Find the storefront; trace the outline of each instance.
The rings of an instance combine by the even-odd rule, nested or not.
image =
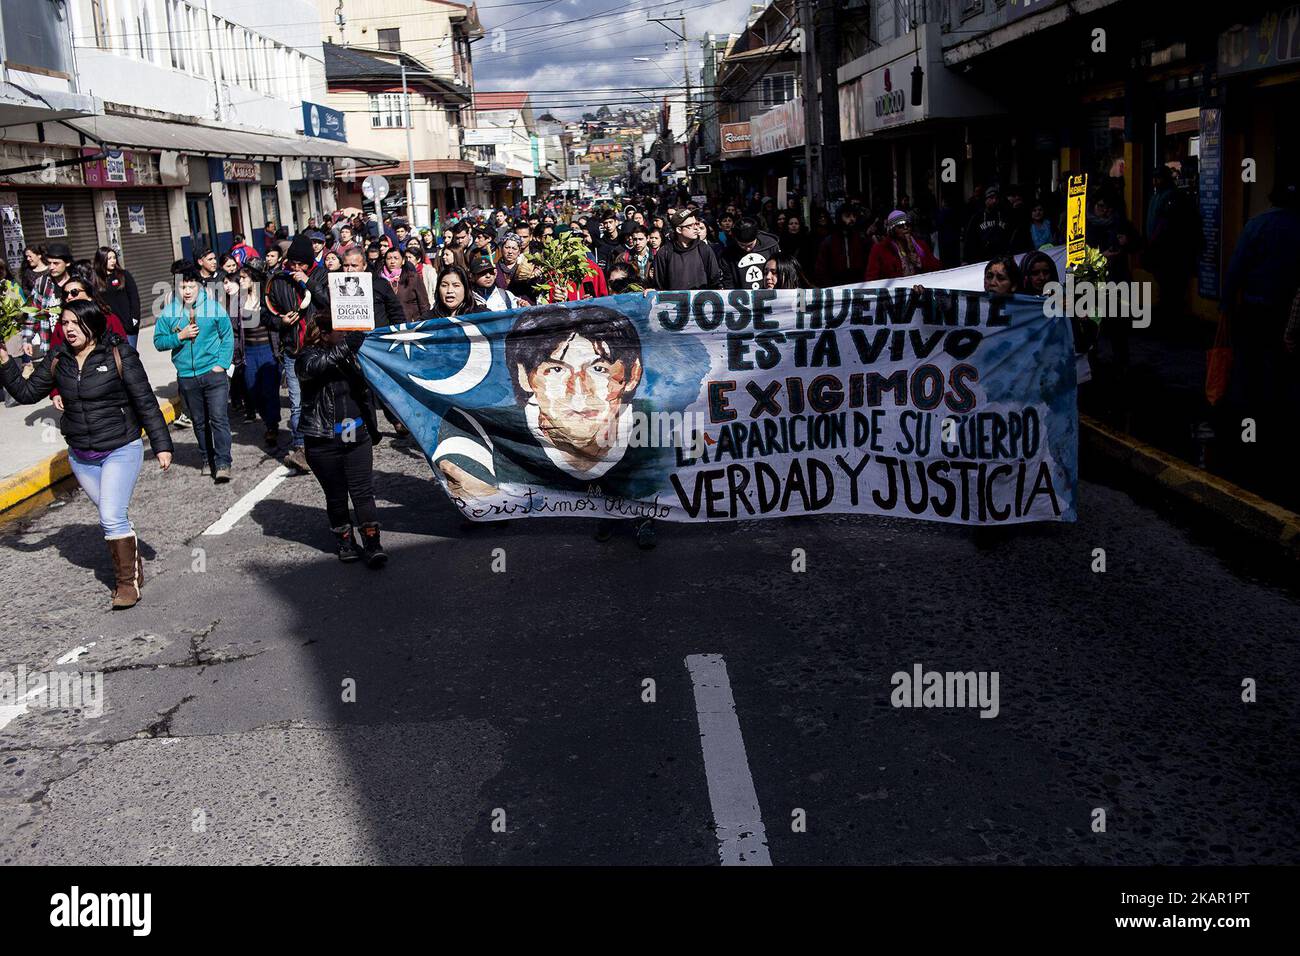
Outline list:
[[[1222,115],[1222,169],[1234,172],[1241,169],[1242,188],[1224,189],[1218,198],[1217,211],[1221,219],[1221,263],[1226,267],[1245,222],[1269,208],[1269,194],[1280,177],[1296,177],[1300,168],[1300,124],[1294,122],[1300,100],[1300,3],[1224,30],[1217,39],[1216,64],[1220,82]]]
[[[788,193],[804,192],[804,145],[806,138],[804,104],[802,99],[794,99],[750,118],[750,156],[748,162],[742,158],[728,161],[723,170],[735,185],[734,191],[744,196],[751,191],[757,191],[761,199],[777,199],[781,179],[785,178]]]
[[[1000,100],[971,84],[944,64],[940,24],[923,24],[915,33],[900,37],[845,65],[838,71],[841,136],[848,193],[858,193],[874,208],[888,208],[905,194],[916,205],[936,202],[942,185],[952,186],[963,198],[977,182],[993,182],[1016,161],[1001,118],[1007,113]],[[919,101],[914,101],[914,71],[921,68]]]

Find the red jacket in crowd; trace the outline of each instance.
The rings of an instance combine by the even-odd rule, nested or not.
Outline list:
[[[866,272],[866,281],[900,278],[904,275],[900,251],[896,242],[890,239],[884,239],[873,244],[869,257]],[[921,272],[929,272],[939,270],[941,266],[940,262],[932,253],[926,242],[920,239],[912,238],[920,258]]]

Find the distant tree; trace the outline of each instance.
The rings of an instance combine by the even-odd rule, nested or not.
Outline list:
[[[597,116],[589,112],[585,112],[581,115],[584,122],[596,122]]]
[[[612,114],[608,106],[601,105],[596,112],[596,119],[608,119]]]

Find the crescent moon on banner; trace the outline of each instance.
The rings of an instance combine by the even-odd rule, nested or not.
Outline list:
[[[484,380],[490,370],[492,358],[490,345],[487,339],[474,323],[461,321],[454,317],[449,317],[451,321],[462,328],[470,345],[469,355],[465,365],[451,376],[441,379],[426,379],[408,374],[408,378],[415,384],[435,394],[446,395],[462,394],[474,388]]]

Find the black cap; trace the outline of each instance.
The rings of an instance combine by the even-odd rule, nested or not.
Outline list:
[[[55,258],[71,263],[75,260],[69,246],[65,243],[59,242],[55,242],[48,245],[46,251],[46,259]]]
[[[308,263],[312,262],[315,257],[310,236],[304,233],[299,233],[292,241],[285,255],[286,260],[295,262]]]
[[[742,219],[734,225],[731,235],[740,243],[748,243],[757,239],[759,231],[758,223],[753,219],[747,217]]]

